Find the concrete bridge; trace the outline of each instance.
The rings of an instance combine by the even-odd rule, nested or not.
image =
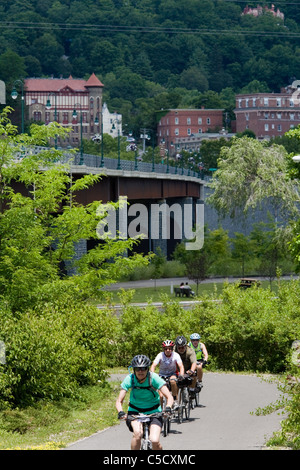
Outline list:
[[[184,230],[184,217],[187,221],[187,206],[192,218],[190,225],[195,226],[197,215],[197,209],[200,204],[204,204],[204,183],[199,174],[186,169],[160,164],[104,158],[95,155],[77,154],[72,158],[71,171],[73,179],[85,174],[102,174],[101,180],[91,188],[82,191],[75,197],[79,203],[87,204],[97,200],[104,202],[112,201],[117,202],[121,197],[126,197],[128,202],[128,208],[126,216],[127,226],[136,218],[135,225],[139,227],[140,232],[146,232],[146,237],[140,244],[136,251],[143,252],[156,251],[158,246],[167,257],[171,255],[177,243],[186,238]],[[166,212],[156,212],[159,207],[170,209]],[[142,213],[141,218],[136,217],[138,212],[134,212],[138,207]],[[157,220],[159,231],[156,224],[154,231],[154,225]],[[123,219],[123,228],[126,223]],[[160,220],[158,224],[157,215]],[[120,213],[118,218],[120,223]]]

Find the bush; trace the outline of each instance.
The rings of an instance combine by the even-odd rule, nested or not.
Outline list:
[[[132,357],[137,354],[146,354],[153,360],[155,356],[161,349],[161,340],[169,338],[174,340],[178,335],[184,335],[188,340],[191,332],[200,332],[202,341],[206,344],[211,359],[215,367],[226,370],[247,370],[276,373],[284,370],[286,366],[286,358],[291,342],[300,336],[299,314],[300,310],[300,289],[299,282],[295,281],[289,286],[280,287],[278,297],[274,297],[273,293],[268,289],[254,288],[243,290],[232,284],[224,286],[223,295],[220,302],[215,302],[209,297],[203,298],[201,303],[195,305],[193,309],[186,310],[181,308],[177,300],[171,301],[165,297],[162,312],[150,305],[145,308],[141,308],[127,304],[130,300],[125,298],[123,312],[120,317],[120,335],[116,350],[121,365],[128,365]]]
[[[43,309],[28,312],[21,315],[17,319],[9,312],[2,308],[1,315],[2,322],[1,339],[6,345],[6,363],[0,366],[0,408],[6,408],[12,406],[27,406],[39,399],[58,399],[62,397],[72,397],[78,394],[80,385],[93,384],[105,378],[104,366],[107,352],[111,348],[110,339],[114,334],[114,329],[118,321],[107,312],[81,302],[76,304],[67,302],[63,308],[62,301],[59,306],[52,304],[46,304]]]

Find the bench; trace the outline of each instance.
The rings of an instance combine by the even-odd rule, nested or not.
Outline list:
[[[179,288],[175,287],[174,290],[175,296],[186,297],[193,297],[194,295],[193,291],[189,288],[183,287]]]

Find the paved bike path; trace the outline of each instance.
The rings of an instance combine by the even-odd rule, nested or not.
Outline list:
[[[254,375],[248,375],[206,372],[204,376],[204,387],[200,395],[200,402],[202,406],[191,410],[190,421],[184,420],[182,425],[172,421],[170,434],[166,437],[161,436],[161,441],[164,450],[259,450],[263,448],[267,439],[276,431],[280,429],[280,422],[284,417],[276,411],[265,416],[258,416],[250,414],[258,408],[262,408],[281,398],[276,383],[270,383]],[[130,450],[131,434],[123,421],[121,423],[68,446],[67,450]],[[115,408],[111,412],[116,413]]]

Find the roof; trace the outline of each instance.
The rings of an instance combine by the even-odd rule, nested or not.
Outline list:
[[[104,86],[101,81],[97,78],[95,74],[93,73],[87,81],[85,86],[94,87],[102,87]]]
[[[96,76],[95,74],[92,74],[88,80],[88,81],[81,79],[73,79],[71,76],[67,79],[43,78],[33,78],[25,79],[25,90],[28,92],[58,92],[66,88],[68,88],[75,92],[86,92],[88,87],[92,86],[95,87],[102,87],[104,86]]]

